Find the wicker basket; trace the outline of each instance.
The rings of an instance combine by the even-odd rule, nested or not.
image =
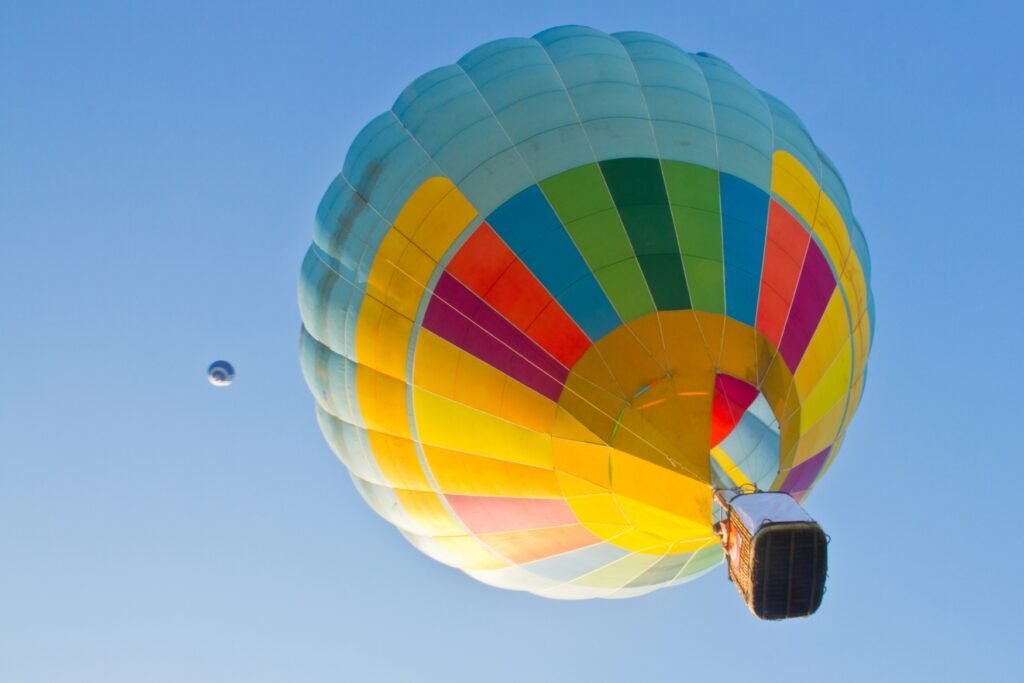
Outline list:
[[[827,536],[817,523],[809,519],[785,521],[764,521],[755,531],[748,528],[739,514],[729,506],[729,577],[735,584],[752,613],[760,618],[772,620],[811,615],[819,608],[824,594],[827,571]]]

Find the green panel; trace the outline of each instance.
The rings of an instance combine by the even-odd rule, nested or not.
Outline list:
[[[628,236],[597,164],[590,164],[559,174],[540,183],[541,188],[622,320],[630,320],[654,311],[655,307]]]
[[[656,311],[652,301],[639,264],[636,258],[632,257],[597,270],[594,274],[604,290],[608,293],[613,305],[623,321],[627,322]]]
[[[684,254],[683,259],[695,310],[716,313],[724,313],[723,262],[719,260],[706,259],[696,256]]]
[[[674,220],[677,240],[682,253],[694,309],[723,314],[725,306],[722,229],[720,207],[718,174],[716,170],[682,162],[663,161],[662,166]]]
[[[607,210],[564,224],[566,228],[592,270],[629,258],[635,257],[632,247],[615,208]]]
[[[670,161],[662,161],[665,183],[671,204],[701,209],[717,213],[720,211],[718,171],[684,162]]]
[[[564,224],[604,210],[615,208],[597,164],[588,164],[556,175],[541,182],[539,186]]]
[[[616,159],[600,162],[601,169],[655,302],[659,310],[673,310],[690,309],[691,303],[660,163],[657,159]]]

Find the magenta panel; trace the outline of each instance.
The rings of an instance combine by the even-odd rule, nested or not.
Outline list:
[[[427,309],[423,325],[427,329],[541,394],[554,401],[558,400],[569,371],[532,340],[471,291],[447,273],[442,273]]]
[[[788,474],[780,489],[793,495],[797,496],[807,490],[815,480],[825,463],[831,450],[831,445],[809,459],[792,468]]]
[[[812,241],[809,245],[779,350],[790,370],[795,371],[815,331],[835,288],[835,280],[827,259],[817,244]]]

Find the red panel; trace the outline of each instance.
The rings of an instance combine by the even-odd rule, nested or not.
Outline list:
[[[445,497],[453,509],[469,530],[476,534],[481,534],[553,527],[577,524],[578,520],[568,504],[564,500],[463,495],[450,494]]]
[[[527,330],[527,334],[570,370],[591,345],[590,341],[559,304],[552,300],[542,311]]]
[[[762,291],[759,299],[756,328],[777,347],[780,345],[783,331],[799,278],[802,264],[810,237],[803,225],[773,199],[770,203],[767,237],[761,287]]]
[[[728,375],[719,374],[716,378],[713,402],[710,447],[714,447],[727,437],[738,423],[747,409],[753,402],[759,393],[756,387],[748,383]]]
[[[571,551],[600,543],[602,540],[578,523],[567,526],[537,530],[489,534],[480,536],[480,540],[491,547],[498,553],[516,564],[521,564]]]
[[[537,316],[552,300],[546,289],[540,284],[529,270],[518,260],[514,260],[502,274],[483,298],[521,330],[527,330]]]
[[[590,340],[490,226],[485,223],[479,227],[454,256],[446,269],[448,273],[491,306],[497,312],[529,337],[566,368],[571,368],[591,344]]]
[[[481,296],[491,288],[501,275],[516,258],[502,240],[486,223],[482,223],[455,255],[447,267],[446,270],[467,287]]]

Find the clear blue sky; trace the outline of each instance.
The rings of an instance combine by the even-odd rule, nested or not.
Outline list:
[[[613,2],[376,2],[317,3],[2,3],[0,22],[0,682],[444,681],[705,680],[750,672],[757,680],[914,681],[1010,680],[1024,668],[1018,490],[1024,476],[1019,424],[1024,236],[1021,15],[1015,3]],[[831,535],[829,594],[813,619],[766,624],[751,618],[721,568],[693,584],[628,601],[564,603],[489,588],[422,556],[363,504],[316,428],[312,400],[298,371],[296,283],[317,203],[361,125],[386,108],[411,79],[489,39],[534,32],[563,22],[658,32],[687,49],[711,51],[793,107],[842,172],[871,247],[878,322],[865,399],[836,464],[807,504]],[[205,365],[219,356],[234,361],[240,377],[229,391],[205,383]]]

